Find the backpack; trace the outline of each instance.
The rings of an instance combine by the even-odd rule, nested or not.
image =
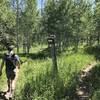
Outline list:
[[[16,62],[17,60],[15,54],[11,55],[12,54],[6,54],[4,58],[6,66],[6,69],[10,70],[14,70],[16,67]]]

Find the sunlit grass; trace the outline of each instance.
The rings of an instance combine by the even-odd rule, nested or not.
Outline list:
[[[79,72],[89,64],[95,61],[95,56],[91,54],[91,55],[85,52],[84,51],[83,47],[80,48],[77,53],[74,53],[73,51],[73,47],[69,47],[66,51],[62,53],[58,56],[57,57],[58,73],[56,77],[54,78],[52,75],[52,61],[50,57],[48,56],[44,58],[45,57],[40,57],[41,55],[41,53],[39,54],[43,49],[47,47],[45,44],[44,46],[40,46],[32,48],[31,47],[31,51],[30,56],[22,54],[22,56],[20,53],[20,57],[22,61],[25,61],[26,59],[26,62],[22,64],[19,73],[19,77],[17,81],[15,92],[15,96],[16,100],[59,100],[70,100],[71,96],[73,96],[75,91],[74,90],[77,83],[76,78]],[[0,77],[0,91],[5,86],[6,82],[6,78],[4,70],[5,69],[4,67],[2,77]],[[20,52],[22,52],[22,49],[20,49]],[[31,56],[36,56],[35,58]],[[38,57],[37,56],[38,53]]]
[[[5,66],[3,66],[2,75],[1,77],[0,75],[0,91],[3,91],[5,89],[7,82],[5,71]],[[1,65],[1,61],[0,59],[0,63]]]
[[[88,64],[94,61],[95,61],[94,56],[86,54],[82,51],[81,53],[80,51],[77,53],[68,55],[66,52],[62,54],[63,55],[57,57],[58,69],[58,76],[54,79],[52,76],[52,60],[50,58],[42,59],[32,59],[28,58],[28,61],[24,64],[21,67],[19,77],[17,84],[16,90],[15,92],[16,100],[23,100],[21,99],[28,100],[57,100],[58,98],[62,99],[66,99],[70,98],[69,96],[72,89],[73,91],[74,87],[76,84],[75,76],[77,76],[78,72],[84,68]]]

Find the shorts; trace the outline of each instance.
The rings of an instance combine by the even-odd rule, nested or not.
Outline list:
[[[14,80],[16,75],[16,72],[13,70],[6,70],[6,76],[8,80],[11,79],[9,80]]]

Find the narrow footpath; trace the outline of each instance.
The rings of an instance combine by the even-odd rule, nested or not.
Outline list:
[[[0,91],[0,100],[12,100],[13,98],[13,96],[16,84],[18,77],[19,69],[16,69],[16,77],[13,84],[13,91],[12,95],[8,92],[6,92],[8,88],[6,83],[5,87],[4,85],[4,89],[1,93]]]
[[[92,71],[93,67],[96,67],[94,66],[98,63],[94,62],[93,63],[88,65],[87,68],[82,71],[81,72],[78,78],[78,84],[76,88],[76,92],[75,95],[76,93],[75,100],[91,100],[90,97],[91,92],[92,84],[88,84],[88,81],[87,81],[91,74],[91,69]]]

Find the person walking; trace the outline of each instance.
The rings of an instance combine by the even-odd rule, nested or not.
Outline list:
[[[7,47],[8,52],[5,54],[4,54],[0,68],[0,77],[2,74],[2,70],[5,63],[6,69],[5,67],[6,71],[6,73],[8,88],[7,93],[11,93],[10,94],[12,97],[13,87],[14,81],[16,76],[17,70],[18,69],[20,68],[20,60],[18,55],[15,55],[14,50],[13,52],[13,48],[14,47],[11,46]]]

